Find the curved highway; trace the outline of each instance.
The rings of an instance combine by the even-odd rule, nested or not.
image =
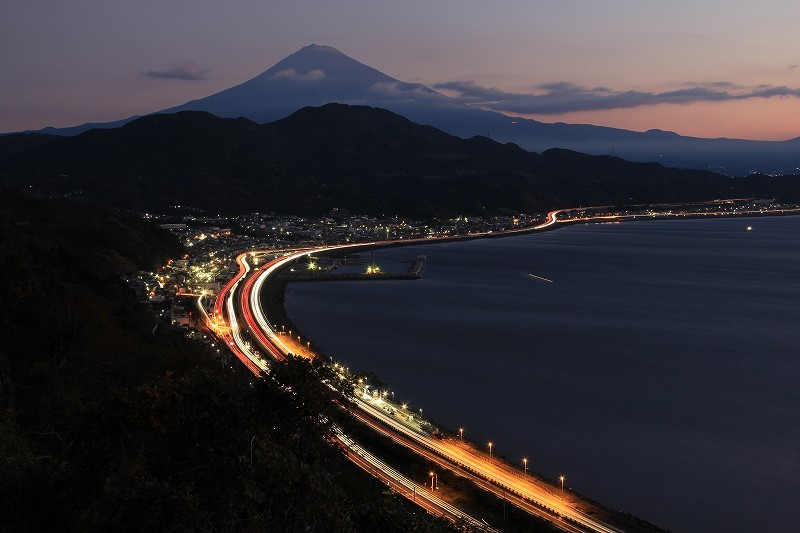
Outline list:
[[[591,215],[559,221],[559,214],[591,208],[570,208],[550,211],[540,225],[496,232],[488,231],[453,237],[418,238],[394,241],[389,240],[268,252],[285,254],[265,263],[252,273],[245,253],[238,256],[239,272],[223,288],[216,301],[211,321],[214,330],[251,372],[258,375],[268,370],[268,364],[243,336],[245,330],[264,353],[273,361],[285,361],[291,350],[265,314],[261,304],[261,294],[265,281],[293,262],[311,254],[345,250],[354,251],[382,246],[425,244],[458,239],[521,234],[548,229],[561,222],[586,222],[594,220],[623,220],[667,216],[702,216],[725,214],[745,214],[749,212],[731,213],[660,213],[629,215]],[[553,486],[528,478],[486,455],[469,450],[457,441],[438,438],[407,425],[390,416],[378,405],[382,400],[366,397],[355,399],[352,408],[359,411],[361,420],[419,454],[472,479],[476,484],[505,498],[524,510],[550,519],[557,527],[569,531],[587,530],[608,533],[621,531],[580,509]],[[421,488],[369,454],[336,427],[335,435],[352,461],[385,482],[414,491],[414,500]],[[482,523],[440,500],[421,498],[422,506],[432,512],[484,527]],[[237,315],[242,316],[243,324],[238,324]]]
[[[551,513],[546,516],[564,529],[571,529],[555,517],[562,517],[579,526],[592,531],[611,533],[620,531],[578,509],[552,487],[520,478],[518,474],[483,456],[477,456],[448,440],[443,440],[405,425],[386,414],[374,401],[357,398],[354,403],[355,407],[379,422],[393,432],[428,450],[453,466],[463,469],[478,477]],[[377,241],[367,243],[316,247],[292,252],[272,260],[260,267],[248,278],[249,267],[242,255],[240,274],[234,283],[227,286],[224,295],[228,303],[228,316],[236,343],[246,356],[250,350],[244,349],[234,334],[239,329],[235,322],[236,311],[232,308],[237,284],[246,276],[240,298],[241,303],[240,310],[247,326],[260,347],[276,361],[283,361],[291,351],[264,313],[261,303],[261,292],[264,284],[270,277],[294,261],[313,253],[322,253],[340,250],[355,251],[380,245],[400,244],[405,245],[435,242],[440,239],[425,238],[399,241]],[[523,228],[506,232],[511,234],[544,229],[557,223],[559,213],[568,210],[558,210],[548,213],[545,222],[532,228]],[[472,234],[473,237],[487,234]],[[340,442],[347,442],[340,437]],[[532,510],[521,505],[526,510]]]
[[[302,251],[281,258],[277,258],[260,267],[254,275],[247,277],[252,269],[247,259],[248,253],[241,254],[235,258],[240,267],[239,271],[221,290],[214,308],[213,330],[252,373],[258,377],[269,370],[268,364],[243,336],[245,329],[253,335],[257,343],[275,362],[285,361],[290,351],[272,328],[260,329],[250,308],[253,302],[259,302],[252,308],[257,309],[259,321],[266,321],[258,298],[260,287],[266,277],[265,272],[273,273],[275,266],[312,252]],[[495,531],[485,523],[455,507],[395,470],[370,453],[334,425],[334,437],[344,449],[347,458],[362,469],[393,487],[399,493],[432,514],[446,517],[457,522],[463,522],[477,529]],[[241,327],[236,315],[239,310],[243,316],[245,324]],[[239,295],[240,305],[236,305],[239,284],[243,285]],[[219,321],[226,321],[228,325],[221,325]],[[260,281],[255,291],[253,285]]]
[[[424,238],[398,241],[378,241],[366,243],[317,247],[291,251],[266,263],[250,274],[251,268],[247,260],[248,253],[240,254],[236,260],[240,267],[239,272],[221,291],[214,309],[214,323],[226,318],[230,328],[229,333],[219,326],[218,330],[240,360],[256,375],[268,369],[267,364],[242,335],[242,330],[246,327],[260,348],[275,361],[284,361],[291,351],[265,314],[261,304],[261,292],[265,282],[273,275],[294,261],[311,254],[343,250],[353,251],[378,245],[396,245],[426,244],[449,238]],[[483,456],[470,453],[451,441],[437,438],[401,423],[388,415],[372,400],[356,398],[354,406],[399,437],[398,442],[409,441],[416,447],[425,449],[454,468],[461,469],[510,494],[508,500],[526,511],[546,516],[562,529],[573,531],[576,527],[561,521],[560,516],[581,528],[604,533],[614,533],[620,531],[579,510],[552,487],[521,479],[518,474]],[[405,486],[405,481],[400,481],[399,475],[375,458],[367,459],[358,445],[336,428],[337,440],[349,450],[348,456],[357,463],[369,462],[373,476],[378,469],[382,480]],[[566,210],[557,210],[549,212],[544,222],[537,226],[502,232],[513,234],[545,229],[558,223],[558,214]],[[438,513],[457,518],[475,520],[459,510],[440,505],[437,501]],[[245,323],[243,328],[237,321],[237,313],[241,314]],[[469,235],[475,238],[492,232]],[[533,507],[525,502],[531,502],[537,507]],[[476,520],[475,525],[483,525]]]
[[[398,492],[427,510],[431,514],[441,514],[455,521],[463,521],[473,527],[486,530],[496,531],[477,519],[469,515],[435,495],[434,493],[398,472],[358,444],[334,425],[334,433],[337,439],[346,448],[348,458],[354,463],[386,482]]]

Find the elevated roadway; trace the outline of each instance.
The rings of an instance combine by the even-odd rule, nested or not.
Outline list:
[[[263,330],[257,327],[251,308],[254,297],[258,301],[258,290],[253,295],[253,284],[262,277],[265,271],[274,272],[273,266],[284,262],[286,258],[276,258],[259,268],[255,275],[248,276],[252,270],[247,257],[250,253],[242,253],[235,259],[240,266],[239,272],[221,291],[215,306],[213,323],[215,332],[243,364],[255,375],[261,377],[270,367],[261,355],[243,335],[244,330],[249,331],[261,348],[276,362],[285,362],[290,351],[273,329]],[[348,459],[371,475],[386,483],[399,493],[431,514],[448,518],[457,523],[467,524],[474,529],[496,531],[487,524],[452,505],[388,465],[365,449],[334,425],[334,438],[343,448]],[[241,325],[237,317],[240,313],[245,323]],[[290,256],[303,256],[306,252],[298,252]],[[261,320],[266,320],[258,304]],[[222,320],[228,325],[221,325]]]
[[[468,472],[472,478],[479,478],[485,483],[481,486],[494,485],[494,493],[509,494],[509,501],[528,511],[553,520],[556,525],[566,530],[586,530],[607,533],[613,533],[621,531],[577,508],[552,486],[521,479],[518,474],[487,458],[467,451],[448,440],[443,440],[401,423],[389,416],[372,401],[356,398],[354,407],[380,423],[391,433],[402,438],[396,440],[417,452],[422,448],[433,454],[453,468]],[[261,292],[265,282],[292,262],[311,254],[345,250],[354,251],[379,245],[395,244],[397,241],[376,241],[352,245],[324,246],[290,253],[266,263],[248,278],[243,287],[241,299],[241,311],[246,320],[248,329],[253,332],[259,343],[277,362],[283,360],[291,352],[274,325],[266,317],[261,304]],[[547,214],[547,220],[535,228],[543,229],[558,223],[558,210]],[[400,241],[403,245],[429,243],[437,239],[416,239]],[[531,230],[527,228],[519,232]]]

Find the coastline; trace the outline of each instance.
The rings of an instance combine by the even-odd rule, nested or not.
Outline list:
[[[647,215],[643,214],[610,216],[605,215],[576,219],[557,220],[553,223],[516,229],[479,233],[422,239],[397,240],[384,243],[355,243],[351,246],[341,248],[336,251],[346,253],[361,248],[374,250],[398,247],[417,246],[423,246],[430,244],[466,241],[481,239],[502,238],[556,230],[562,227],[578,224],[640,222],[656,220],[680,220],[703,219],[738,218],[759,218],[781,216],[800,216],[800,208],[765,211],[752,211],[732,213],[700,213],[694,212],[684,213]],[[552,211],[548,214],[580,210],[599,209],[595,207],[580,207]]]
[[[612,222],[674,219],[679,220],[689,218],[697,219],[710,218],[716,220],[723,218],[758,218],[781,215],[799,215],[798,211],[773,213],[769,212],[751,213],[744,213],[724,216],[706,215],[685,216],[681,214],[668,216],[643,216],[631,217],[621,220],[610,220],[602,218],[595,218],[591,220],[581,220],[565,222],[564,225]],[[288,316],[284,306],[286,295],[287,280],[282,280],[276,275],[271,281],[277,283],[269,287],[269,298],[272,302],[272,309],[278,309],[288,322]],[[502,234],[496,233],[489,235],[470,235],[453,238],[432,240],[431,244],[459,240],[469,240],[492,236],[496,237],[513,236],[519,234],[526,234],[544,230],[529,230],[517,231],[510,234],[506,233]],[[393,246],[379,246],[382,248],[419,245],[424,246],[428,242],[411,242],[391,243]],[[543,231],[559,228],[561,226],[554,224]],[[354,245],[355,249],[366,245]],[[292,329],[297,331],[296,325],[292,324]],[[610,510],[613,508],[604,506],[601,506]],[[321,355],[326,355],[316,350],[314,350]]]
[[[797,365],[797,358],[786,342],[796,345],[797,333],[790,327],[798,312],[786,294],[798,295],[792,274],[797,264],[798,218],[715,220],[702,222],[582,226],[560,234],[454,246],[427,254],[433,261],[428,286],[349,287],[341,284],[309,291],[297,285],[286,297],[287,310],[305,332],[319,339],[326,351],[352,368],[373,369],[402,397],[449,427],[464,425],[486,450],[486,440],[496,440],[501,453],[513,445],[513,460],[531,452],[550,478],[562,469],[583,493],[673,530],[679,523],[712,525],[709,516],[669,517],[692,493],[729,520],[759,513],[768,501],[781,501],[780,490],[767,489],[742,498],[748,490],[736,485],[737,475],[764,485],[782,486],[786,477],[770,464],[768,475],[748,466],[746,474],[731,473],[730,462],[757,454],[768,437],[774,459],[785,458],[790,432],[782,428],[777,415],[797,401],[779,364]],[[471,359],[458,359],[468,345],[480,323],[480,309],[438,323],[425,320],[444,315],[447,304],[472,300],[498,316],[486,323],[493,335]],[[413,327],[414,318],[403,319],[403,311],[413,300],[431,311],[418,318],[426,324],[416,348],[403,349],[403,335],[391,333]],[[598,456],[581,454],[588,435],[577,425],[600,431],[622,454],[598,442]],[[658,497],[633,496],[629,486],[647,482],[651,475],[663,475],[669,489],[652,487]],[[707,490],[710,486],[723,487],[749,512],[729,511]],[[531,320],[542,318],[533,336],[520,332],[525,353],[515,354],[512,329]],[[504,417],[479,412],[492,410],[478,402],[463,412],[471,398],[495,398],[492,384],[505,383],[496,396]],[[618,453],[644,469],[616,471],[601,458]],[[443,297],[445,289],[497,290],[497,296]],[[643,450],[634,443],[663,442],[668,471],[644,456],[660,457],[656,447]],[[558,288],[518,281],[532,271],[557,280]],[[427,252],[418,248],[386,252],[387,266],[403,256]],[[693,450],[704,458],[704,465],[682,464],[679,456]],[[370,305],[380,306],[383,301],[400,310],[371,318]],[[571,322],[583,328],[591,343],[570,340]],[[336,301],[349,303],[340,316],[330,316],[330,325],[321,327]],[[638,286],[655,289],[645,299],[623,295]],[[737,420],[748,424],[764,437],[737,434]],[[570,408],[570,424],[560,420],[555,408],[563,403]],[[504,307],[502,298],[522,290],[520,303]],[[363,320],[335,340],[330,336],[361,316]],[[513,400],[525,386],[542,392],[525,393],[526,402]],[[596,418],[592,413],[613,410],[623,416]],[[348,353],[349,336],[366,337]],[[510,430],[518,424],[530,431],[532,439]],[[386,333],[367,334],[384,323],[392,324]],[[656,501],[676,502],[653,512]],[[436,332],[451,325],[454,329],[441,332],[442,344],[435,341]],[[762,416],[752,416],[754,404],[765,408]],[[548,310],[516,315],[519,308]],[[467,260],[471,250],[487,259]],[[692,465],[705,481],[691,478]],[[487,359],[487,346],[501,353]],[[674,424],[659,430],[665,416]],[[492,269],[485,274],[475,268],[482,264]],[[503,375],[514,362],[521,368]],[[702,443],[692,439],[702,429]],[[537,432],[550,427],[547,438]],[[779,517],[788,518],[785,504]],[[540,436],[555,442],[535,442]],[[560,275],[552,268],[565,267]]]
[[[427,239],[400,240],[383,243],[358,243],[336,250],[345,253],[355,251],[374,250],[455,242],[461,242],[482,239],[505,238],[557,230],[564,227],[575,225],[606,223],[642,222],[661,220],[686,220],[707,219],[714,220],[730,218],[761,218],[781,216],[800,216],[800,207],[789,210],[758,211],[735,213],[684,213],[651,215],[601,216],[570,220],[557,220],[550,224],[503,231],[442,237]],[[288,264],[278,270],[265,284],[263,293],[268,296],[263,303],[266,315],[272,323],[285,325],[289,329],[300,332],[299,328],[290,319],[285,307],[285,297],[288,284],[294,280],[283,278],[282,273],[291,266]],[[588,209],[599,209],[596,207],[587,207],[583,208],[572,208],[552,211],[547,215],[569,211]],[[316,352],[325,357],[330,357],[315,348]],[[314,340],[310,339],[312,347]]]

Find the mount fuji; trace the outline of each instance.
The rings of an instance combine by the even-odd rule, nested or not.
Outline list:
[[[675,167],[708,169],[730,175],[744,175],[752,173],[779,174],[795,173],[800,166],[800,138],[787,141],[760,141],[694,138],[657,130],[639,132],[599,126],[558,123],[551,124],[472,107],[421,84],[403,82],[355,60],[332,47],[313,44],[305,47],[285,58],[261,74],[241,84],[209,96],[157,112],[205,111],[224,118],[245,117],[259,123],[271,122],[285,117],[302,107],[338,103],[385,108],[420,124],[433,126],[451,134],[467,138],[476,135],[485,135],[501,142],[512,142],[528,150],[541,152],[551,148],[564,148],[596,155],[614,155],[633,161],[652,161]],[[57,129],[47,128],[38,132],[61,135],[74,135],[90,129],[118,127],[138,117],[118,121]]]
[[[438,109],[454,106],[463,110],[463,106],[451,102],[449,98],[421,84],[405,83],[357,61],[329,46],[309,45],[282,60],[261,74],[248,81],[205,98],[194,100],[163,112],[176,112],[189,110],[209,112],[220,117],[233,118],[242,116],[260,123],[270,122],[287,116],[303,107],[339,103],[386,108],[395,112],[416,113],[408,118],[419,123],[422,115]]]

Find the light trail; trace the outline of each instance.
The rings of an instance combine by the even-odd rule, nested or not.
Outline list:
[[[477,457],[454,444],[416,431],[390,417],[379,408],[356,396],[355,403],[357,407],[390,428],[450,461],[540,506],[551,509],[557,513],[593,531],[605,533],[614,533],[620,531],[572,507],[563,498],[541,486],[525,480],[520,480],[516,473],[508,471],[486,457]]]
[[[251,296],[251,292],[254,281],[261,277],[258,272],[245,281],[242,291],[242,301],[241,308],[246,322],[251,325],[250,330],[258,343],[265,350],[277,361],[282,362],[286,360],[285,354],[289,354],[288,350],[281,350],[269,339],[265,336],[263,327],[252,327],[254,320],[252,315]],[[273,264],[281,260],[276,259],[260,268],[259,273]],[[257,292],[254,300],[259,297]],[[265,319],[264,324],[268,324]]]
[[[231,297],[226,300],[229,324],[230,322],[230,333],[232,340],[228,346],[234,345],[238,348],[234,352],[252,373],[258,376],[263,372],[268,371],[268,366],[265,361],[252,350],[248,342],[243,339],[239,325],[236,317],[233,294],[235,294],[238,285],[242,278],[237,278],[230,288]],[[240,265],[244,268],[244,276],[250,271],[250,267],[242,253]]]
[[[406,490],[397,492],[416,503],[421,504],[417,499],[430,503],[434,509],[426,507],[429,512],[436,515],[439,510],[445,513],[453,520],[462,520],[470,525],[485,530],[498,531],[486,526],[484,523],[443,500],[423,486],[416,483],[379,459],[357,443],[334,424],[333,428],[334,434],[339,442],[377,470],[382,476],[396,485]]]
[[[355,405],[365,413],[379,421],[398,435],[402,435],[447,461],[453,463],[477,476],[537,505],[549,509],[585,528],[602,533],[618,533],[620,530],[606,524],[573,507],[551,487],[543,487],[525,479],[519,480],[519,474],[484,457],[470,453],[450,442],[440,440],[414,430],[390,418],[378,408],[361,399],[356,399]],[[290,262],[311,254],[343,250],[356,250],[378,246],[395,245],[427,244],[439,241],[454,240],[453,236],[410,239],[396,241],[378,241],[363,243],[316,247],[294,251],[263,266],[244,283],[241,309],[248,326],[260,345],[277,360],[284,360],[291,351],[267,319],[262,308],[260,294],[266,280]],[[246,261],[246,253],[236,258],[240,266],[239,273],[227,283],[215,302],[214,321],[222,318],[222,302],[226,300],[231,335],[223,335],[228,345],[255,375],[259,375],[265,364],[249,347],[242,337],[237,323],[234,296],[240,280],[251,270]],[[560,223],[581,222],[596,220],[623,220],[639,218],[762,214],[766,211],[658,213],[631,215],[600,215],[559,220],[559,214],[575,211],[602,208],[607,206],[572,208],[550,211],[542,224],[495,233],[489,231],[470,234],[455,239],[521,234],[548,228]],[[381,466],[370,474],[381,478],[392,477],[386,465],[376,459],[368,464]],[[796,208],[771,211],[778,213],[792,213],[800,211]],[[555,525],[571,531],[567,524],[554,521]],[[533,277],[552,283],[549,279],[529,274]],[[533,512],[531,508],[518,504],[523,509]]]
[[[521,482],[515,474],[487,461],[483,458],[473,456],[454,446],[448,446],[446,442],[415,431],[389,417],[378,408],[363,400],[356,398],[355,405],[397,432],[414,441],[449,461],[453,462],[481,477],[533,502],[539,506],[551,509],[558,514],[582,526],[601,533],[616,533],[620,531],[609,526],[570,506],[565,499],[529,482]],[[252,314],[243,309],[249,323],[250,329],[254,331],[260,329],[263,334],[261,339],[271,343],[285,355],[291,353],[264,314],[260,304],[260,292],[266,280],[289,263],[312,253],[328,252],[347,248],[352,250],[372,246],[386,241],[354,245],[325,246],[293,253],[272,261],[261,268],[249,279],[247,284],[248,306],[252,308]],[[556,224],[558,212],[552,212],[548,214],[549,224]]]
[[[211,320],[203,304],[203,298],[205,297],[204,293],[197,296],[197,307],[203,318],[203,320],[207,328],[211,329]]]
[[[408,448],[415,453],[445,469],[449,470],[457,475],[467,479],[477,486],[514,505],[529,513],[552,522],[556,527],[571,533],[580,533],[586,529],[559,519],[559,515],[552,509],[545,509],[475,474],[461,465],[447,460],[425,447],[391,430],[374,419],[369,415],[355,408],[348,411],[363,423],[397,443]]]
[[[340,245],[324,247],[319,247],[298,251],[277,259],[263,266],[257,275],[253,276],[248,295],[248,302],[254,320],[257,327],[253,326],[253,330],[259,330],[262,334],[261,340],[266,343],[270,343],[284,355],[292,353],[290,348],[283,341],[281,336],[266,317],[261,302],[260,296],[264,282],[271,276],[290,262],[315,253],[332,251],[347,248],[372,246],[376,243],[367,243],[358,245]]]
[[[239,266],[239,272],[227,282],[218,295],[215,303],[213,316],[215,321],[220,322],[223,318],[223,303],[233,287],[247,272],[247,268],[244,263],[245,259],[249,252],[245,252],[236,257],[236,261]]]
[[[412,491],[413,501],[434,515],[446,516],[457,521],[463,521],[481,529],[493,530],[480,521],[434,495],[426,493],[424,489],[386,464],[368,452],[341,431],[338,427],[334,426],[335,438],[349,450],[346,455],[350,460],[375,477]],[[265,323],[267,335],[261,334],[258,338],[275,358],[283,361],[290,352],[266,321],[260,305],[259,293],[261,286],[270,273],[275,272],[277,266],[311,253],[316,250],[308,250],[294,253],[267,263],[246,281],[242,291],[242,311],[251,331],[256,332],[260,323]],[[239,284],[247,275],[251,269],[246,260],[246,254],[242,254],[236,258],[240,266],[239,274],[226,285],[224,292],[227,315],[230,326],[230,334],[223,335],[227,345],[254,375],[261,376],[268,368],[264,361],[254,353],[241,335],[241,331],[236,315],[235,295]],[[245,301],[249,304],[257,301],[258,317],[254,318],[249,305],[245,306]],[[278,341],[283,351],[271,342],[271,338]],[[408,499],[408,493],[398,491]],[[258,287],[253,287],[258,281]]]
[[[260,295],[264,282],[272,275],[290,262],[315,253],[322,253],[340,250],[355,250],[383,245],[396,244],[408,245],[419,244],[429,244],[441,240],[451,240],[453,237],[441,237],[429,238],[425,237],[398,241],[387,240],[353,244],[322,246],[294,250],[282,257],[274,260],[261,267],[258,274],[245,287],[245,299],[247,304],[242,307],[250,309],[245,314],[252,312],[252,316],[258,327],[252,327],[253,331],[260,331],[260,335],[256,334],[262,347],[273,353],[268,344],[276,346],[283,355],[291,353],[289,347],[284,343],[276,329],[266,317],[262,307]],[[563,212],[582,208],[571,208],[551,211],[547,214],[545,222],[537,226],[522,228],[505,232],[509,234],[529,232],[533,230],[540,230],[553,225],[557,223],[557,215]],[[474,238],[490,235],[491,231],[470,234]],[[273,354],[278,360],[286,358]],[[240,276],[244,275],[240,268]],[[220,297],[226,292],[222,291]]]

